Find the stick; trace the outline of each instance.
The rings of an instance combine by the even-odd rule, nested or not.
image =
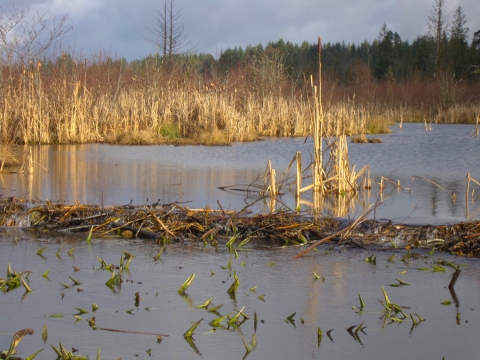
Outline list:
[[[308,252],[319,245],[328,241],[335,237],[351,230],[362,222],[370,212],[377,208],[382,203],[377,203],[372,208],[372,205],[354,222],[349,226],[316,242],[310,246],[306,249],[294,256],[294,258],[298,258],[301,257]]]
[[[448,286],[449,290],[452,291],[453,291],[454,286],[461,272],[461,271],[458,267],[453,275],[451,280]]]
[[[97,329],[114,332],[128,333],[137,334],[151,335],[158,336],[167,337],[170,335],[165,334],[161,334],[145,332],[131,331],[126,330],[122,330],[107,328],[97,328]]]
[[[149,208],[146,208],[150,213],[166,232],[175,238],[176,237],[163,223]]]

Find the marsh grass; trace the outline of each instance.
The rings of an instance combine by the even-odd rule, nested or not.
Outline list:
[[[21,147],[15,144],[10,142],[0,144],[0,171],[2,171],[4,167],[7,167],[21,164]]]
[[[160,144],[164,143],[213,145],[241,141],[251,141],[263,136],[305,136],[313,134],[312,113],[312,90],[309,82],[293,81],[287,76],[276,76],[275,72],[260,74],[253,64],[228,74],[220,74],[214,69],[203,73],[185,58],[170,68],[153,61],[129,64],[121,60],[114,60],[102,52],[89,59],[76,60],[66,53],[59,57],[25,65],[13,64],[1,65],[0,89],[0,143],[5,144],[33,144],[103,142],[117,144]],[[454,101],[446,100],[443,87],[436,82],[376,83],[369,77],[359,82],[342,86],[330,75],[325,77],[323,94],[324,98],[323,111],[324,115],[323,134],[331,136],[388,133],[390,124],[428,120],[437,123],[475,123],[479,110],[475,95],[480,90],[474,85],[456,85]],[[0,150],[0,157],[6,165],[14,160]],[[285,69],[277,63],[278,74],[284,74]]]

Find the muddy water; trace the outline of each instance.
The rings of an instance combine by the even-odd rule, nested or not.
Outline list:
[[[62,343],[67,349],[75,348],[94,359],[99,347],[103,359],[119,359],[150,358],[146,351],[150,349],[152,358],[211,359],[243,359],[245,352],[242,337],[249,343],[254,332],[254,312],[259,317],[256,332],[257,348],[248,355],[248,359],[407,359],[475,359],[480,349],[477,332],[480,325],[479,289],[480,265],[475,259],[455,258],[445,254],[437,254],[408,264],[400,261],[400,252],[394,262],[386,262],[391,252],[376,252],[377,262],[376,267],[363,260],[372,254],[355,250],[332,249],[329,255],[322,249],[301,259],[292,259],[298,248],[266,248],[254,244],[238,251],[240,257],[232,259],[230,270],[227,265],[231,256],[223,245],[215,248],[201,244],[169,244],[158,262],[152,260],[160,246],[138,240],[94,239],[90,246],[82,239],[69,239],[62,249],[60,259],[55,255],[64,239],[36,239],[24,232],[4,232],[0,241],[0,276],[5,278],[8,262],[16,272],[32,270],[28,280],[33,292],[25,294],[22,287],[0,296],[0,349],[8,349],[13,333],[24,328],[34,328],[35,334],[25,338],[18,347],[23,358],[44,347],[36,359],[54,359],[55,355],[49,345]],[[196,307],[212,296],[214,305],[225,304],[219,311],[223,316],[242,308],[249,317],[237,330],[229,327],[214,329],[208,323],[218,316]],[[118,264],[123,249],[135,255],[121,287],[113,291],[104,284],[110,277],[110,272],[99,268],[98,256],[110,263]],[[382,285],[386,290],[391,301],[404,307],[407,314],[416,313],[427,320],[413,328],[411,319],[400,323],[382,320]],[[463,270],[455,287],[455,298],[446,288],[454,270],[448,267],[444,272],[419,271],[441,258],[463,264]],[[92,330],[85,319],[96,317],[96,327],[167,334],[159,345],[155,336]],[[226,293],[233,280],[231,274],[235,270],[241,283],[234,300]],[[183,337],[183,333],[196,321],[203,318],[190,345]],[[185,297],[178,295],[177,290],[192,272],[196,276]],[[362,323],[366,327],[356,340],[346,329]],[[78,312],[75,308],[89,310],[77,324],[73,315]],[[48,326],[48,340],[44,345],[41,336],[43,324]],[[61,284],[73,285],[68,276],[80,281],[81,285],[65,289]],[[395,277],[407,282],[409,286],[389,287],[396,282]],[[359,313],[359,292],[365,303],[364,311]],[[285,322],[286,317],[294,313],[295,325]],[[318,326],[322,330],[323,336],[319,347],[317,337]],[[35,254],[40,247],[47,247],[42,257]],[[74,244],[76,248],[72,257],[66,254]],[[50,268],[49,280],[40,276]],[[90,310],[93,302],[100,308],[94,313]],[[141,298],[139,306],[134,301],[137,291]],[[63,314],[64,318],[50,318],[51,314]],[[441,305],[444,300],[451,300],[452,306]],[[313,271],[323,279],[314,280]],[[73,265],[82,271],[74,272]],[[257,285],[255,292],[248,290]],[[257,298],[264,294],[264,301]]]
[[[226,209],[240,209],[253,200],[246,198],[245,192],[239,191],[230,192],[222,191],[217,187],[235,184],[249,184],[261,179],[265,170],[267,160],[271,159],[279,175],[285,170],[297,150],[302,152],[304,165],[309,163],[313,146],[311,140],[297,139],[269,139],[260,142],[236,144],[228,147],[166,146],[116,146],[101,144],[46,146],[33,147],[34,159],[38,163],[33,176],[0,173],[1,196],[20,196],[29,199],[47,199],[71,203],[76,202],[102,204],[125,204],[131,201],[136,204],[152,203],[160,199],[162,203],[185,202],[186,206],[219,208],[218,202]],[[393,126],[391,134],[381,136],[383,144],[349,144],[350,163],[359,169],[366,164],[370,165],[372,177],[378,182],[382,175],[395,182],[399,181],[402,187],[399,191],[386,181],[386,189],[381,194],[375,184],[371,193],[361,195],[340,210],[327,211],[328,215],[343,216],[356,216],[370,203],[382,200],[384,204],[376,210],[376,218],[387,218],[397,222],[416,223],[441,223],[480,218],[480,186],[474,186],[476,191],[473,202],[471,195],[468,210],[465,201],[465,177],[469,171],[474,179],[480,180],[479,139],[469,137],[474,127],[470,125],[433,125],[433,131],[425,131],[423,124],[404,124],[403,129]],[[283,197],[284,204],[295,209],[295,200],[290,192]],[[250,208],[257,212],[266,210],[265,204],[259,202]],[[307,193],[303,197],[308,201],[311,195]],[[452,201],[452,193],[456,193],[456,201]]]

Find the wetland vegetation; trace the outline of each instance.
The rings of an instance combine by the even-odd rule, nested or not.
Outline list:
[[[408,174],[408,179],[429,183],[434,210],[440,201],[457,211],[456,197],[465,195],[466,221],[437,225],[409,225],[371,217],[391,191],[410,193],[412,189],[382,174],[370,179],[370,168],[365,166],[357,173],[350,165],[346,135],[355,135],[353,143],[382,141],[365,135],[389,132],[392,123],[422,122],[429,131],[434,123],[477,123],[478,138],[479,100],[480,32],[476,32],[469,46],[464,16],[460,7],[443,38],[431,33],[408,43],[384,24],[376,41],[354,44],[319,44],[279,42],[223,51],[217,59],[208,54],[158,54],[130,62],[101,51],[89,58],[65,50],[60,53],[46,51],[67,32],[66,17],[52,21],[38,14],[33,23],[51,30],[42,48],[21,47],[5,35],[27,16],[19,9],[8,15],[0,8],[0,72],[0,156],[3,166],[18,164],[19,145],[27,145],[28,157],[16,176],[28,171],[28,191],[0,199],[1,213],[0,261],[7,271],[0,280],[2,319],[0,358],[9,359],[39,357],[65,359],[139,357],[179,354],[183,358],[223,358],[326,357],[371,359],[386,351],[393,360],[420,355],[424,358],[472,358],[480,349],[468,337],[480,323],[477,311],[478,288],[470,286],[480,272],[476,258],[480,253],[480,222],[475,219],[479,182],[467,172],[466,187],[451,189],[425,177]],[[33,144],[228,144],[268,137],[303,137],[314,135],[312,163],[303,168],[297,155],[297,182],[287,174],[278,180],[270,159],[262,184],[219,186],[225,191],[246,193],[241,210],[219,207],[187,208],[182,201],[148,203],[137,203],[103,206],[103,187],[95,205],[78,202],[65,203],[38,199],[32,192],[33,172],[39,180],[41,147]],[[306,202],[299,202],[304,178],[313,180],[304,190],[315,189]],[[296,185],[295,207],[284,200]],[[356,220],[350,219],[352,206],[357,209],[364,207]],[[252,211],[254,204],[264,202],[266,211]],[[379,187],[373,205],[370,200],[372,187]],[[81,171],[85,179],[96,177],[88,171]],[[426,350],[425,343],[439,344]],[[252,167],[252,154],[245,156]],[[181,175],[178,187],[183,197]]]
[[[268,44],[223,50],[216,58],[209,54],[177,53],[175,48],[162,54],[158,52],[139,60],[128,61],[101,51],[89,57],[61,48],[60,38],[68,35],[68,17],[50,18],[47,14],[28,17],[28,11],[13,7],[11,13],[1,9],[0,24],[2,28],[0,55],[0,138],[2,144],[36,144],[103,142],[121,144],[146,144],[173,143],[218,144],[255,140],[262,136],[307,136],[313,134],[314,90],[311,83],[318,83],[319,52],[316,44],[305,42],[300,45],[280,40]],[[412,43],[405,41],[385,24],[380,28],[378,39],[360,44],[325,43],[322,52],[324,135],[361,135],[388,132],[388,125],[412,121],[432,123],[475,123],[479,114],[480,31],[474,32],[470,45],[465,16],[459,6],[451,24],[440,23],[441,36],[433,32],[419,36]],[[23,29],[23,43],[8,35],[19,30]],[[33,31],[36,25],[43,29],[38,35]],[[435,16],[429,21],[435,23]]]

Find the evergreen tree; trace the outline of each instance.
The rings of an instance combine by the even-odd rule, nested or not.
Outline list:
[[[447,16],[446,12],[444,8],[445,4],[445,0],[435,0],[435,3],[432,7],[431,13],[428,18],[429,22],[429,35],[433,38],[435,45],[435,50],[433,55],[434,73],[437,69],[439,65],[439,58],[443,49],[442,44],[443,44],[442,39],[446,33],[447,23]]]
[[[469,28],[466,26],[467,20],[460,5],[455,11],[450,30],[450,40],[449,44],[450,52],[452,55],[451,62],[454,75],[459,78],[468,76],[468,66],[467,62],[468,50],[468,34]]]

